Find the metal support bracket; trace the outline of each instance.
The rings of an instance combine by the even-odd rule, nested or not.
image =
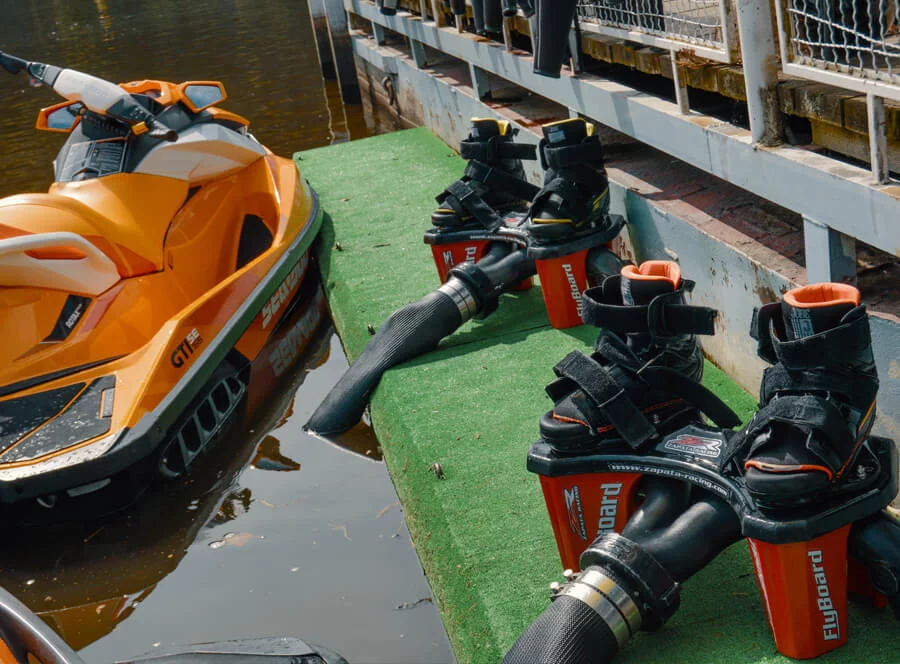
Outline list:
[[[814,220],[804,217],[804,237],[807,279],[807,284],[826,282],[856,283],[856,240]]]

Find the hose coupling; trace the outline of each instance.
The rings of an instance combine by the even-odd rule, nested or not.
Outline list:
[[[478,303],[472,294],[471,290],[465,282],[455,276],[451,276],[438,290],[451,298],[456,305],[460,313],[463,322],[467,321],[478,313]]]
[[[570,576],[568,582],[561,586],[551,584],[552,600],[564,596],[572,597],[583,603],[593,610],[610,629],[617,641],[619,648],[623,647],[640,629],[642,624],[642,617],[637,605],[629,594],[604,569],[597,567],[590,567],[579,574]]]

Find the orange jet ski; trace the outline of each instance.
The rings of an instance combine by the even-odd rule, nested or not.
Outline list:
[[[179,477],[208,446],[246,398],[251,375],[270,382],[288,369],[317,321],[287,320],[297,311],[309,262],[308,251],[323,217],[316,195],[291,161],[274,155],[251,135],[247,119],[217,107],[227,97],[221,82],[189,81],[177,85],[152,79],[118,85],[78,71],[27,61],[0,52],[0,65],[11,73],[26,72],[34,85],[50,87],[66,100],[39,112],[36,128],[69,134],[54,163],[55,180],[48,193],[22,194],[0,200],[0,475],[0,504],[33,501],[47,508],[94,493],[124,479],[130,484],[157,476]],[[315,306],[308,308],[321,318],[325,302],[317,285]]]

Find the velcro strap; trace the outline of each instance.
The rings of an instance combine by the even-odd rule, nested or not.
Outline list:
[[[795,427],[807,433],[818,432],[822,436],[808,436],[806,448],[816,456],[834,473],[838,473],[854,450],[856,442],[845,418],[833,401],[814,395],[785,395],[771,401],[759,411],[744,434],[748,440],[752,439],[766,426],[773,422],[781,422]],[[750,456],[773,441],[772,437],[765,437],[756,442],[749,450]]]
[[[538,187],[516,177],[501,169],[490,167],[478,161],[470,161],[465,170],[465,175],[471,179],[479,181],[494,190],[504,191],[524,200],[530,201],[540,192]]]
[[[572,351],[554,367],[554,372],[561,378],[568,378],[579,387],[605,417],[607,421],[630,446],[636,448],[656,435],[656,430],[631,400],[620,385],[610,376],[608,368],[603,366],[580,351]],[[582,412],[595,430],[596,426],[590,412]]]
[[[589,141],[574,145],[555,147],[544,142],[542,151],[544,166],[556,169],[578,166],[591,161],[603,161],[603,151],[601,141]]]
[[[790,369],[798,369],[848,363],[852,361],[862,353],[871,348],[870,331],[868,321],[863,311],[863,315],[847,323],[818,334],[793,341],[780,341],[772,335],[772,342],[777,360]]]
[[[584,292],[582,300],[582,317],[585,323],[623,333],[647,334],[656,338],[664,338],[687,334],[713,335],[715,331],[714,322],[718,312],[714,309],[706,307],[668,302],[685,293],[685,286],[671,293],[663,294],[653,298],[649,305],[624,305],[610,304],[603,301],[603,287],[595,287]]]
[[[733,410],[711,391],[699,383],[670,368],[647,366],[638,373],[649,383],[662,390],[682,398],[697,407],[717,425],[721,427],[733,428],[741,424],[741,420]]]
[[[773,321],[781,319],[782,302],[773,302],[753,310],[750,329],[750,336],[757,341],[757,355],[770,364],[775,364],[777,359],[773,344],[774,332]]]
[[[481,225],[489,231],[493,231],[503,225],[503,219],[490,207],[486,204],[470,185],[462,181],[457,181],[447,187],[447,193],[454,197],[463,208],[478,220]],[[458,212],[453,205],[451,200],[448,196],[443,202],[448,202]]]
[[[578,188],[569,181],[562,178],[555,178],[548,183],[538,192],[533,201],[533,207],[542,205],[551,195],[557,195],[562,198],[565,204],[565,208],[572,214],[573,219],[582,216],[582,212],[587,205],[588,201]]]
[[[460,145],[460,155],[467,160],[478,160],[484,162],[492,162],[499,159],[514,159],[537,160],[536,146],[532,144],[499,141],[493,138],[485,141],[462,141]]]
[[[852,404],[870,404],[875,398],[878,387],[877,380],[864,373],[837,368],[810,368],[809,370],[789,369],[779,364],[767,368],[764,372],[760,396],[761,403],[767,403],[777,394],[788,390],[798,392],[820,392],[840,395]]]

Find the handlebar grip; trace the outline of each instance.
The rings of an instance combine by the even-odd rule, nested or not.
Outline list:
[[[8,72],[12,74],[16,74],[27,68],[28,62],[20,58],[18,58],[7,53],[0,51],[0,65]]]

